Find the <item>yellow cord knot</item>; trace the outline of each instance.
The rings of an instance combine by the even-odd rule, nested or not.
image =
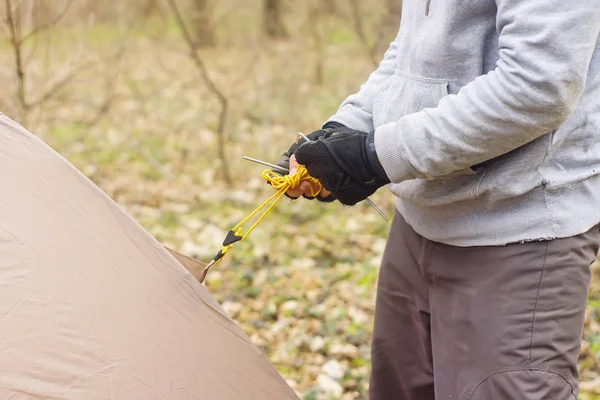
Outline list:
[[[309,181],[311,189],[310,197],[315,197],[319,195],[323,188],[319,181],[315,178],[309,175],[308,172],[304,166],[298,166],[297,171],[291,175],[280,175],[270,170],[263,171],[262,176],[277,191],[246,217],[231,230],[224,242],[220,251],[206,267],[203,273],[202,281],[211,266],[221,261],[224,255],[232,248],[234,243],[239,241],[243,241],[285,194],[288,190],[299,187],[302,181]],[[242,234],[242,226],[255,215],[263,209],[265,209],[254,223],[245,234]]]
[[[302,181],[307,181],[311,183],[311,197],[315,197],[322,191],[322,186],[318,180],[308,174],[308,172],[304,166],[299,166],[296,172],[291,175],[280,175],[270,170],[263,171],[262,175],[265,180],[270,183],[273,188],[279,191],[283,190],[284,194],[287,190],[296,188],[300,185]]]

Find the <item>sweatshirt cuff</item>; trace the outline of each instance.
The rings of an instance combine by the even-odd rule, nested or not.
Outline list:
[[[364,132],[369,133],[374,131],[372,120],[372,115],[369,114],[359,109],[347,105],[343,107],[333,116],[326,122],[336,122],[342,124],[347,127],[353,129]]]
[[[393,122],[378,127],[375,131],[374,139],[376,152],[379,160],[386,174],[392,183],[400,183],[406,180],[417,178],[417,175],[403,153],[399,141],[399,133],[396,128],[397,124]]]

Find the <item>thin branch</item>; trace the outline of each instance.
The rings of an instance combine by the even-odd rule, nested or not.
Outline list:
[[[16,22],[20,20],[20,2],[13,11],[12,0],[5,0],[6,10],[6,22],[9,32],[9,41],[13,49],[15,60],[15,66],[17,78],[17,93],[20,105],[22,109],[21,111],[25,113],[27,108],[26,95],[26,86],[25,71],[23,63],[22,46],[20,27],[20,23]]]
[[[36,37],[32,44],[31,49],[23,57],[25,63],[28,64],[31,59],[33,59],[33,57],[37,51],[39,47],[39,38]]]
[[[324,46],[319,22],[320,10],[314,4],[309,7],[309,27],[316,53],[315,66],[315,82],[318,86],[322,86],[324,82]]]
[[[44,10],[42,6],[40,6],[40,2],[45,0],[33,0],[31,22],[35,27],[39,24],[42,19],[43,12]],[[32,45],[30,50],[23,57],[26,64],[29,64],[29,61],[33,58],[39,47],[39,43],[40,41],[39,37],[35,37]],[[48,39],[51,35],[47,35]]]
[[[37,26],[19,40],[23,43],[32,37],[42,32],[51,28],[63,19],[66,14],[70,8],[74,1],[75,0],[69,0],[66,5],[61,12],[56,15],[51,21],[45,24]]]
[[[362,19],[360,10],[359,5],[357,0],[350,0],[351,6],[352,16],[355,30],[358,37],[365,47],[368,53],[370,59],[372,63],[376,66],[378,65],[378,61],[376,55],[377,47],[376,49],[377,44],[373,45],[370,44],[365,32],[362,22]]]
[[[253,72],[261,56],[261,49],[255,46],[252,52],[252,57],[246,64],[245,69],[239,72],[239,76],[229,82],[229,86],[235,88],[239,87]],[[143,32],[139,31],[138,33],[146,37],[151,40],[163,49],[170,52],[181,54],[182,52],[180,47],[170,45],[164,41],[164,37],[160,37],[157,35],[150,34],[147,32]],[[179,72],[165,65],[164,61],[166,58],[162,57],[158,57],[156,63],[164,71],[169,74],[174,74]],[[187,83],[182,86],[186,87]],[[235,97],[234,95],[229,97]]]
[[[15,7],[15,11],[11,14],[13,14],[13,18],[14,24],[16,28],[15,30],[18,36],[16,38],[19,42],[21,41],[22,33],[22,17],[21,8],[22,2],[21,0],[17,0],[16,6]]]
[[[119,50],[114,54],[114,61],[111,56],[108,65],[111,65],[111,73],[107,75],[107,79],[104,86],[107,87],[107,93],[103,101],[96,109],[95,115],[84,123],[88,128],[96,125],[100,121],[102,117],[108,114],[117,96],[117,84],[121,76],[123,61],[122,61],[127,48],[126,41]],[[116,68],[112,67],[116,65]]]
[[[34,108],[44,103],[49,100],[53,97],[63,88],[68,84],[86,67],[90,66],[94,64],[92,61],[88,61],[73,68],[68,72],[59,80],[55,82],[36,100],[25,104],[27,109]]]
[[[197,52],[195,49],[195,43],[189,32],[189,31],[183,20],[179,10],[174,0],[167,0],[172,9],[179,27],[190,50],[190,55],[193,60],[200,71],[203,79],[209,88],[211,92],[217,96],[221,102],[227,102],[227,100],[221,91],[216,86],[213,80],[209,75],[203,61],[199,57]]]
[[[221,108],[216,131],[218,136],[218,151],[219,157],[222,163],[225,181],[228,186],[232,186],[232,180],[230,174],[225,152],[225,131],[228,109],[228,100],[221,90],[217,86],[209,74],[202,59],[199,57],[195,42],[192,37],[183,19],[175,0],[167,0],[179,28],[189,49],[189,55],[199,71],[204,82],[207,86],[210,92],[216,96],[220,104]]]
[[[3,34],[9,41],[11,33],[8,25],[8,21],[6,17],[2,17],[1,20],[2,24]]]

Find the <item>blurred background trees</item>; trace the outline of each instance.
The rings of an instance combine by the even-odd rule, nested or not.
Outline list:
[[[173,37],[178,25],[165,0],[152,0],[113,2],[106,0],[1,0],[0,15],[3,21],[4,45],[2,79],[11,90],[1,96],[3,109],[22,121],[27,121],[32,111],[56,96],[66,95],[69,91],[68,86],[77,87],[76,76],[86,69],[96,70],[115,61],[101,48],[99,41],[110,41],[116,50],[139,45],[140,37],[153,38],[170,48],[182,46],[184,41]],[[184,16],[195,48],[202,51],[212,51],[217,58],[228,52],[233,56],[240,48],[251,49],[250,61],[240,53],[238,71],[255,67],[259,59],[294,47],[296,61],[287,63],[282,59],[282,68],[301,62],[305,66],[318,64],[319,70],[330,55],[325,48],[352,48],[357,51],[356,45],[362,43],[363,50],[353,55],[359,63],[366,59],[375,65],[398,28],[401,0],[373,0],[359,2],[355,0],[310,0],[305,2],[289,0],[178,0],[177,5]],[[322,71],[313,77],[318,83],[324,79]]]
[[[267,37],[272,38],[284,38],[288,35],[282,19],[283,0],[264,0],[263,13],[264,11],[263,21],[264,30]]]
[[[216,41],[212,13],[213,8],[208,0],[193,0],[192,11],[194,18],[193,25],[195,29],[195,41],[198,47],[213,47],[217,45]]]
[[[401,0],[76,0],[0,0],[2,31],[0,42],[0,111],[25,125],[68,159],[113,198],[160,241],[187,254],[206,260],[217,251],[226,232],[272,192],[260,176],[261,168],[241,161],[242,154],[275,162],[300,131],[312,132],[334,113],[342,100],[365,82],[399,29]],[[205,284],[304,399],[366,399],[369,370],[369,347],[377,270],[388,227],[369,206],[344,207],[300,201],[280,204],[240,247],[208,275]],[[600,286],[595,268],[582,357],[583,399],[596,399],[600,384],[600,315]],[[394,210],[393,197],[382,190],[373,198],[390,216]]]
[[[400,0],[374,0],[359,2],[352,0],[310,0],[305,2],[289,0],[152,0],[113,2],[106,0],[1,0],[0,15],[3,22],[4,37],[0,78],[5,90],[0,97],[1,109],[32,130],[57,128],[56,115],[50,111],[59,104],[71,104],[69,116],[83,126],[96,124],[114,116],[110,112],[119,110],[123,87],[128,88],[146,112],[152,113],[149,99],[156,91],[181,84],[188,95],[197,95],[205,109],[197,109],[196,122],[214,132],[219,144],[216,157],[219,178],[231,185],[226,149],[232,131],[240,124],[267,126],[274,123],[295,125],[304,130],[310,130],[319,125],[346,95],[357,90],[393,38],[399,24]],[[140,84],[143,80],[129,68],[136,64],[141,69],[152,68],[168,75],[169,81],[162,86]],[[172,68],[166,67],[172,60],[187,55],[187,60]],[[180,11],[181,20],[175,15],[173,5]],[[310,109],[311,119],[303,118]],[[197,74],[201,83],[193,83]],[[194,64],[196,71],[186,70]],[[352,79],[340,78],[341,73]],[[277,106],[270,104],[277,98]]]

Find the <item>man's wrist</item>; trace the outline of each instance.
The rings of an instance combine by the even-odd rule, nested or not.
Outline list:
[[[322,127],[322,129],[329,129],[329,128],[333,129],[346,128],[346,126],[341,123],[334,121],[327,121]]]
[[[373,172],[377,178],[383,182],[383,184],[391,183],[378,157],[375,146],[375,132],[371,132],[373,133],[369,133],[365,140],[365,147],[366,151],[367,159]]]
[[[384,184],[391,183],[382,165],[379,160],[375,147],[374,138],[374,131],[368,134],[366,141],[366,148],[367,160],[376,178]],[[323,125],[323,129],[332,129],[347,128],[346,126],[336,121],[329,121]]]

